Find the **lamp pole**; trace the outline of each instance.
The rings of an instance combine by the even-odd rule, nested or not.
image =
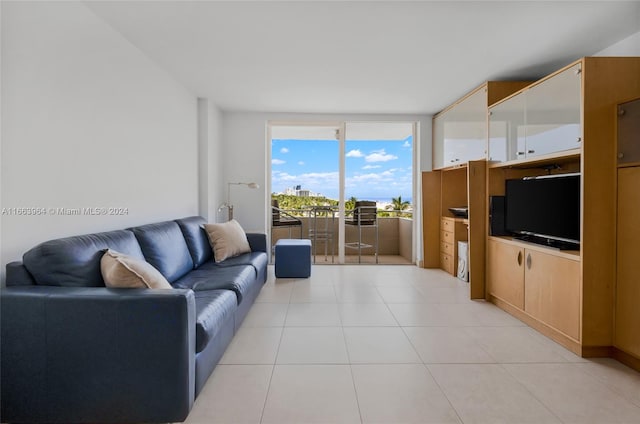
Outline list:
[[[226,202],[219,207],[219,211],[226,207],[228,212],[228,216],[227,220],[229,221],[233,219],[233,206],[230,201],[231,185],[244,185],[251,189],[255,189],[260,188],[258,184],[254,182],[246,183],[248,182],[228,182]]]

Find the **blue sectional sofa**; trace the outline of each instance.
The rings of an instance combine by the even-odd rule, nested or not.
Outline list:
[[[1,422],[92,423],[180,422],[186,418],[195,399],[245,317],[267,278],[267,244],[265,234],[247,234],[251,252],[216,264],[203,225],[206,221],[200,217],[191,217],[121,230],[71,237],[44,242],[25,253],[22,261],[8,264],[6,270],[6,287],[1,294]],[[100,258],[107,248],[145,260],[155,267],[172,285],[174,289],[106,289],[100,270]]]

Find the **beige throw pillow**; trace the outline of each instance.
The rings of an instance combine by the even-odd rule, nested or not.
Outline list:
[[[172,287],[161,273],[150,264],[142,260],[108,249],[101,258],[101,272],[106,286],[112,288],[141,288],[164,289],[172,289]]]
[[[204,224],[204,228],[207,234],[214,253],[215,261],[220,262],[232,257],[245,253],[251,252],[251,250],[244,230],[236,220],[232,220],[225,223],[219,224]]]

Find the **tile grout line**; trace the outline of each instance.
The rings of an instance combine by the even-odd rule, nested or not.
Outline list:
[[[271,374],[269,378],[269,382],[267,386],[267,390],[263,404],[261,413],[260,418],[260,423],[263,423],[265,410],[266,410],[266,406],[269,398],[269,394],[271,389],[271,385],[273,380],[273,375],[274,375],[280,348],[284,332],[286,321],[288,314],[289,306],[287,306],[287,310],[285,313],[285,317],[281,329],[280,340],[279,338],[278,347],[276,352],[276,356],[274,359],[274,364],[272,365],[272,369]],[[286,305],[290,305],[290,302],[293,290],[289,294],[289,303]],[[274,284],[278,280],[274,280]]]
[[[559,416],[544,402],[540,399],[522,382],[515,377],[504,365],[508,365],[509,364],[498,363],[497,365],[506,372],[509,376],[511,378],[528,393],[535,399],[553,416],[558,419],[562,424],[566,422]]]
[[[427,364],[423,362],[423,366],[443,395],[456,415],[460,421],[460,422],[464,424],[464,421],[460,415],[460,414],[451,401],[445,390],[442,387],[435,377],[431,372]]]

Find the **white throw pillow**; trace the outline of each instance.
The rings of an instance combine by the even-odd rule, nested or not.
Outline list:
[[[203,225],[214,253],[215,262],[221,262],[228,258],[234,257],[244,253],[251,252],[250,246],[244,230],[236,220],[232,220],[225,223],[219,224],[205,224]]]
[[[112,288],[141,288],[164,289],[172,289],[172,287],[161,273],[150,264],[145,261],[108,249],[103,255],[101,259],[101,272],[106,286]]]

